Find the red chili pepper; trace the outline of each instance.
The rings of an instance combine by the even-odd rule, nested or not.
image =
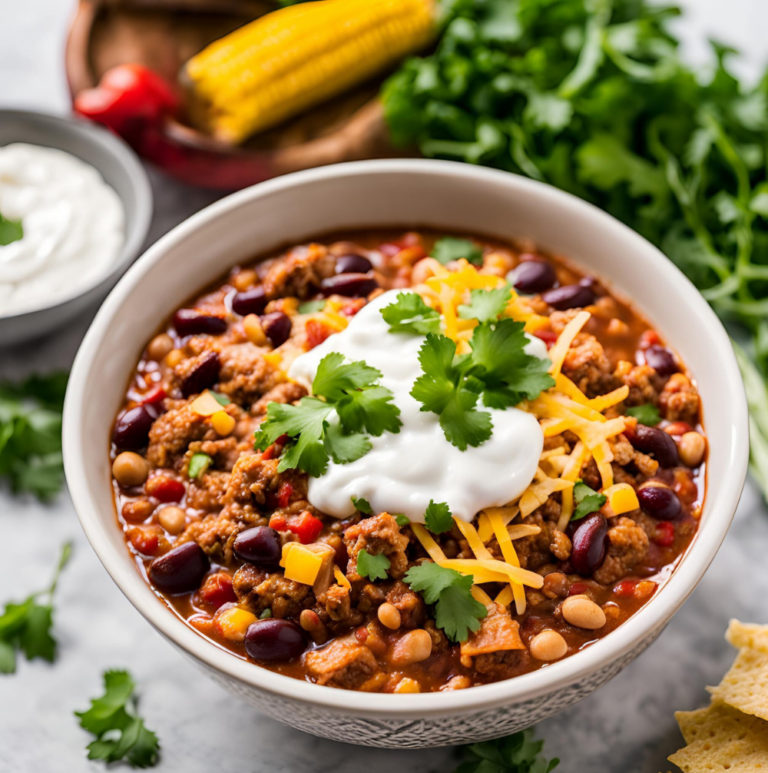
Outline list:
[[[315,517],[308,511],[304,511],[296,522],[291,523],[288,527],[291,532],[296,534],[302,544],[309,544],[315,542],[319,536],[323,526],[321,521]]]
[[[287,520],[284,515],[278,514],[273,514],[270,518],[269,523],[269,527],[277,531],[284,531],[288,530],[288,525]]]
[[[307,349],[310,350],[324,342],[333,332],[330,328],[317,320],[311,319],[306,323]]]
[[[558,339],[558,335],[553,331],[545,329],[534,331],[533,335],[539,338],[547,344],[547,349],[550,349]]]
[[[179,107],[179,100],[171,85],[153,71],[139,64],[123,64],[112,68],[103,74],[98,87],[81,91],[75,99],[74,106],[77,112],[90,119],[106,125],[120,134],[134,122],[159,123],[165,115],[176,113]]]
[[[267,461],[271,459],[276,455],[277,451],[275,444],[271,444],[266,448],[262,454],[262,460]]]
[[[217,609],[226,603],[238,601],[233,589],[232,577],[228,573],[222,572],[217,572],[207,577],[199,592],[202,601]]]
[[[186,491],[184,484],[179,480],[163,475],[156,475],[148,480],[145,486],[145,492],[161,502],[179,502],[183,497]]]
[[[294,490],[292,484],[288,482],[283,483],[278,491],[277,498],[278,506],[284,509],[287,508],[290,503]]]
[[[651,540],[656,544],[663,547],[668,547],[673,544],[675,536],[675,529],[673,524],[667,521],[656,523],[655,532]]]

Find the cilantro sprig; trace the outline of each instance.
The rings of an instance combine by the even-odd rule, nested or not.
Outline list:
[[[436,241],[431,252],[432,257],[442,264],[446,264],[453,261],[463,258],[473,265],[482,265],[483,251],[481,247],[474,242],[466,239],[461,239],[453,237],[445,237]]]
[[[287,435],[293,442],[286,447],[278,466],[278,471],[299,468],[314,477],[322,476],[327,470],[330,458],[340,464],[352,462],[367,453],[372,448],[368,435],[379,436],[385,432],[399,433],[402,423],[399,418],[400,410],[393,402],[392,391],[375,383],[383,374],[361,361],[345,363],[342,353],[331,352],[321,360],[312,384],[313,397],[304,397],[297,405],[274,403],[269,404],[265,420],[255,434],[255,449],[264,450],[282,435]]]
[[[448,503],[436,503],[431,499],[425,513],[425,524],[427,529],[436,535],[450,530],[453,525],[453,516],[447,504]]]
[[[524,352],[528,341],[524,332],[524,323],[505,319],[495,323],[485,322],[477,327],[470,342],[472,353],[456,356],[456,344],[444,335],[428,334],[419,354],[423,373],[416,381],[410,394],[423,405],[421,410],[438,414],[443,431],[447,440],[464,452],[468,446],[477,447],[491,437],[492,423],[490,414],[477,408],[481,395],[483,405],[490,408],[503,409],[514,406],[526,399],[534,399],[544,390],[554,386],[554,381],[547,371],[549,362]]]
[[[58,372],[47,376],[33,376],[20,383],[0,382],[0,479],[7,479],[14,493],[32,493],[43,501],[51,499],[61,488],[64,481],[61,434],[63,404],[67,381],[67,373]]]
[[[133,767],[144,768],[155,765],[158,760],[159,741],[155,733],[147,729],[142,718],[137,713],[137,702],[134,693],[136,684],[128,672],[121,670],[111,670],[104,673],[104,695],[91,701],[90,709],[82,712],[74,712],[79,719],[81,727],[98,738],[87,746],[89,760],[102,760],[109,763],[125,760]]]
[[[500,318],[511,298],[511,289],[508,285],[503,287],[489,290],[476,289],[471,291],[469,305],[459,305],[458,310],[459,317],[463,319],[477,319],[480,323],[496,321]]]
[[[22,221],[5,218],[0,212],[0,246],[5,246],[23,238],[24,233]]]
[[[470,633],[478,630],[482,619],[487,615],[487,608],[470,594],[474,579],[470,576],[463,576],[455,570],[442,567],[435,563],[428,562],[413,567],[407,572],[404,579],[412,589],[421,593],[426,603],[435,605],[435,622],[453,642],[465,642]]]
[[[560,762],[557,758],[548,761],[540,756],[543,749],[544,741],[535,741],[531,728],[499,739],[478,743],[464,747],[464,751],[469,758],[456,769],[455,773],[551,773]]]
[[[372,581],[387,579],[387,571],[391,565],[390,559],[386,556],[382,554],[374,554],[368,553],[366,549],[361,549],[357,555],[357,573],[361,576],[367,578]]]
[[[373,510],[370,504],[367,499],[363,498],[358,498],[351,496],[350,498],[352,503],[357,510],[362,513],[368,515],[373,515]]]
[[[573,496],[576,507],[570,521],[579,520],[592,513],[599,511],[602,506],[606,503],[607,497],[603,494],[596,491],[579,479],[574,485]]]
[[[661,420],[661,416],[657,407],[649,403],[627,408],[626,415],[636,418],[639,423],[652,427],[658,425]]]
[[[57,643],[51,632],[53,621],[53,598],[60,574],[70,558],[72,548],[71,543],[66,543],[63,547],[52,581],[47,589],[30,595],[27,599],[19,603],[7,603],[0,618],[0,673],[14,673],[16,669],[16,651],[22,652],[28,660],[39,658],[51,662],[55,659]]]
[[[389,332],[394,333],[412,333],[419,334],[436,333],[440,331],[440,316],[438,311],[428,306],[421,296],[417,292],[399,293],[395,302],[383,308],[381,312],[383,318],[389,325]]]

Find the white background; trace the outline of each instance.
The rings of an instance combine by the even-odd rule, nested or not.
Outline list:
[[[84,748],[91,738],[78,727],[71,711],[82,708],[99,692],[104,668],[129,668],[140,684],[143,715],[162,740],[161,771],[240,773],[294,771],[349,773],[452,772],[456,765],[455,751],[392,752],[364,749],[323,741],[284,727],[234,699],[204,677],[154,632],[117,590],[84,539],[66,492],[49,507],[0,492],[0,601],[17,600],[46,585],[61,543],[70,538],[76,542],[75,555],[61,582],[57,603],[56,632],[61,647],[56,665],[21,661],[16,676],[0,676],[0,771],[62,773],[104,770],[103,764],[86,762]],[[734,656],[722,638],[729,616],[768,623],[768,574],[765,570],[765,548],[768,544],[768,512],[749,483],[730,534],[706,578],[654,646],[598,693],[537,727],[550,756],[559,756],[564,772],[654,773],[671,768],[664,758],[683,744],[673,716],[674,710],[696,708],[709,700],[703,685],[718,683]],[[65,34],[73,6],[70,0],[0,0],[0,105],[65,113],[70,110],[62,62]],[[767,57],[768,4],[763,0],[688,0],[686,20],[677,24],[689,59],[705,64],[707,35],[735,44],[748,53],[742,72],[754,78]],[[28,348],[0,352],[0,379],[70,365],[88,319],[76,322],[59,335]],[[151,241],[211,200],[213,195],[174,184],[152,172],[157,207]]]

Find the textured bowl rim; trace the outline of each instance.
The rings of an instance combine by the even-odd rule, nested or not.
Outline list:
[[[123,139],[106,129],[84,119],[29,110],[1,108],[0,121],[3,115],[10,115],[43,126],[48,125],[70,135],[79,135],[85,138],[92,144],[98,146],[117,161],[133,189],[137,205],[135,221],[130,231],[126,228],[125,239],[117,259],[107,271],[81,287],[56,299],[53,303],[42,303],[36,306],[5,314],[0,313],[0,324],[9,320],[17,320],[62,306],[90,293],[100,287],[116,280],[134,261],[146,238],[152,221],[153,205],[153,194],[147,173],[138,157]],[[103,171],[94,163],[66,149],[66,151],[96,169],[103,181]],[[53,149],[64,150],[56,143],[47,146]],[[15,142],[25,142],[22,137]]]
[[[742,490],[748,464],[747,411],[743,385],[728,336],[708,304],[679,270],[659,251],[638,234],[594,206],[556,188],[512,174],[453,162],[403,159],[354,162],[294,173],[237,192],[203,209],[160,239],[133,265],[106,300],[83,341],[71,373],[64,412],[63,444],[66,475],[70,493],[85,533],[109,574],[134,606],[165,637],[212,670],[252,688],[344,713],[369,718],[404,719],[455,714],[521,702],[572,684],[627,653],[650,633],[663,627],[691,593],[714,558],[728,530]],[[324,687],[275,673],[238,658],[195,632],[154,596],[149,604],[144,579],[108,539],[108,529],[89,493],[91,481],[79,462],[85,438],[82,433],[84,385],[96,369],[102,336],[145,273],[171,248],[229,211],[265,197],[310,183],[368,175],[395,175],[416,173],[505,186],[512,191],[535,194],[540,201],[572,209],[584,222],[584,227],[620,238],[645,253],[649,266],[661,281],[671,283],[680,294],[682,304],[698,316],[711,353],[725,373],[729,399],[716,408],[727,412],[730,437],[722,486],[715,499],[706,499],[707,530],[700,530],[684,559],[653,600],[609,635],[577,654],[532,673],[466,690],[406,695],[366,693]]]

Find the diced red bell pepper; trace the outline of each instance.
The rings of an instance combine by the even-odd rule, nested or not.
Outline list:
[[[650,329],[643,332],[640,338],[639,345],[641,349],[646,349],[651,346],[661,343],[661,340],[658,334],[655,330]]]
[[[588,589],[587,583],[575,582],[569,589],[568,595],[571,596],[584,594]]]
[[[675,529],[674,524],[668,521],[663,521],[656,524],[655,531],[652,537],[652,541],[656,544],[662,547],[669,547],[674,543],[675,533]]]
[[[163,386],[158,385],[144,395],[141,401],[142,404],[147,405],[152,405],[160,402],[167,396]]]
[[[629,597],[633,596],[637,581],[633,580],[624,580],[615,585],[613,591],[614,595],[622,597]]]
[[[290,503],[294,490],[292,484],[288,482],[284,482],[280,487],[277,494],[277,502],[278,506],[284,509],[287,508]]]
[[[270,518],[269,523],[269,527],[277,531],[284,531],[288,530],[288,524],[287,520],[284,515],[280,514],[273,514]]]
[[[288,526],[289,530],[297,535],[302,544],[309,544],[315,542],[321,533],[323,525],[321,521],[315,517],[308,511],[304,511],[299,518]]]
[[[328,326],[316,320],[312,319],[306,323],[307,349],[310,350],[324,342],[334,332]]]
[[[533,335],[544,341],[547,346],[547,349],[549,349],[554,345],[558,338],[558,335],[554,331],[546,329],[542,329],[534,332]]]
[[[200,589],[199,594],[202,601],[216,609],[222,606],[223,604],[237,601],[236,595],[233,589],[232,577],[226,572],[217,572],[208,576]]]
[[[164,503],[181,501],[186,491],[184,484],[180,481],[165,475],[160,474],[150,478],[145,485],[145,493]]]

